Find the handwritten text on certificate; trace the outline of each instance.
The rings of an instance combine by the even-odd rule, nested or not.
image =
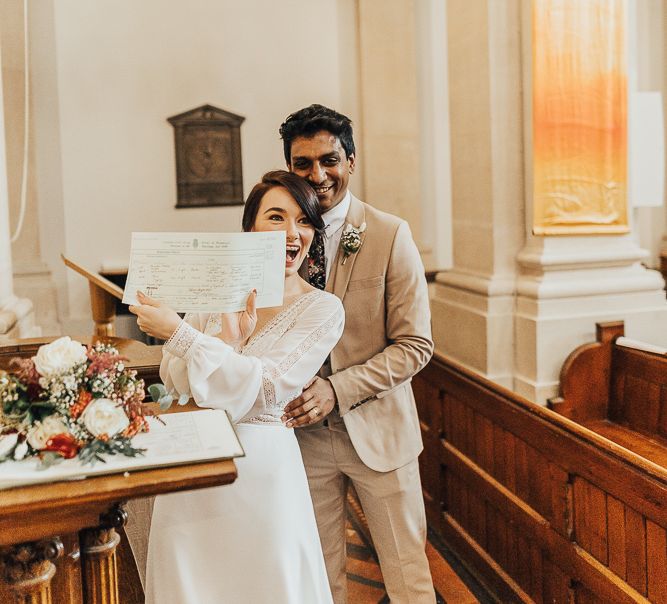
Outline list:
[[[284,231],[270,232],[220,233],[133,233],[129,269],[123,299],[125,304],[137,304],[136,294],[138,290],[180,312],[200,311],[205,312],[232,312],[244,309],[249,291],[257,289],[257,307],[280,306],[283,300],[286,240]]]

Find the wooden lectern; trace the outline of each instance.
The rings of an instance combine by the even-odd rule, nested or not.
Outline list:
[[[62,255],[60,256],[66,265],[89,280],[89,284],[92,317],[95,323],[95,335],[106,336],[111,336],[115,335],[116,300],[122,300],[123,296],[123,290],[117,285],[100,275],[96,272],[86,268]]]
[[[126,598],[120,599],[117,550],[127,515],[122,504],[131,499],[184,490],[205,488],[229,484],[237,477],[234,461],[214,461],[128,472],[73,481],[28,486],[0,491],[0,602],[22,604],[118,604],[129,602]],[[126,365],[137,370],[139,375],[149,384],[156,381],[161,352],[159,346],[148,346],[131,340],[103,337],[76,338],[84,344],[102,340],[111,343],[129,360]],[[0,349],[0,368],[6,368],[12,356],[33,356],[40,345],[56,338],[10,341]],[[131,557],[129,548],[125,546],[124,553]]]

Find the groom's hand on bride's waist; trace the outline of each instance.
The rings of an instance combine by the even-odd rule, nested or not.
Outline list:
[[[301,395],[286,405],[282,419],[286,426],[292,428],[305,426],[319,422],[327,416],[332,410],[336,403],[336,394],[331,384],[328,380],[316,377],[306,385]]]

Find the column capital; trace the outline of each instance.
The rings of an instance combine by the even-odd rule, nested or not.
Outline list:
[[[58,536],[49,539],[33,542],[29,542],[0,548],[0,561],[3,572],[3,578],[15,594],[16,602],[33,602],[41,604],[51,604],[51,592],[50,588],[51,580],[55,573],[54,561],[63,555],[64,545]]]

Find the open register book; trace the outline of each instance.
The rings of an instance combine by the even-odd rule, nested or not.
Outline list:
[[[34,484],[86,478],[98,475],[208,461],[230,459],[244,456],[244,452],[227,414],[220,410],[201,410],[197,411],[164,414],[159,417],[165,424],[153,417],[149,417],[150,431],[135,436],[132,440],[133,447],[145,449],[145,454],[137,457],[128,457],[123,455],[105,456],[106,463],[99,462],[93,465],[82,465],[76,458],[63,461],[42,470],[38,469],[39,461],[33,457],[19,462],[11,461],[0,463],[0,489]]]

